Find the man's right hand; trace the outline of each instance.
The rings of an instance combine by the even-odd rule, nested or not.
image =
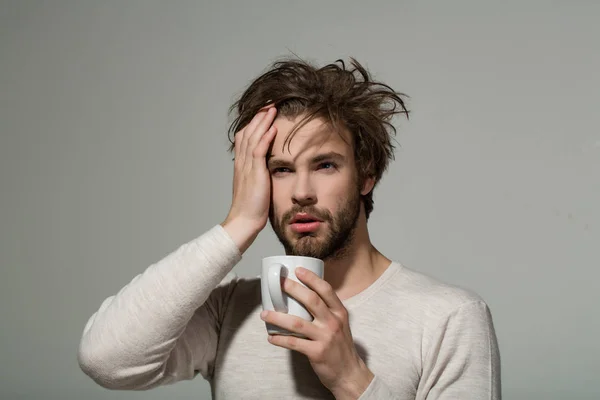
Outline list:
[[[278,111],[271,105],[260,110],[248,125],[235,134],[234,139],[235,149],[232,205],[225,221],[221,224],[234,241],[242,254],[249,247],[266,224],[269,216],[270,196],[270,176],[266,163],[266,156],[270,145],[276,135],[276,127],[272,124]]]

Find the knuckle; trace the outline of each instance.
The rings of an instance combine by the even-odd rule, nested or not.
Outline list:
[[[333,292],[333,289],[330,283],[326,281],[323,281],[322,286],[322,290],[325,292],[329,293]]]
[[[322,302],[322,300],[319,295],[313,292],[309,295],[308,301],[311,306],[315,308],[319,308],[321,306]]]
[[[344,306],[343,308],[339,310],[339,315],[342,320],[343,321],[347,321],[349,320],[349,316],[348,311]]]
[[[252,156],[255,158],[260,158],[262,157],[261,150],[259,147],[255,147],[252,151]]]
[[[332,318],[328,324],[329,332],[334,336],[339,334],[342,330],[343,326],[341,322],[337,319],[336,318]]]
[[[301,330],[303,329],[305,325],[305,321],[303,319],[299,318],[298,318],[296,319],[295,319],[292,325],[292,328],[295,330]]]
[[[297,346],[297,341],[298,339],[294,336],[287,336],[287,342],[288,346],[292,348],[296,348]]]

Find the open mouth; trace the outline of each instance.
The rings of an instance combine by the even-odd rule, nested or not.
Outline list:
[[[318,220],[311,218],[302,218],[300,219],[295,219],[293,223],[306,223],[319,222]]]

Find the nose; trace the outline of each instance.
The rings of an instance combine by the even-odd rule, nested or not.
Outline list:
[[[304,206],[315,204],[317,200],[316,194],[308,176],[300,174],[296,174],[297,177],[294,185],[294,189],[292,195],[292,202],[297,205]]]

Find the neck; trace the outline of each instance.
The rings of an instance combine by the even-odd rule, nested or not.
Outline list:
[[[324,278],[333,288],[340,299],[343,300],[351,297],[361,292],[371,285],[385,270],[390,265],[391,261],[375,248],[370,241],[365,215],[361,213],[351,241],[347,243],[347,247],[342,256],[338,258],[325,260],[325,274]]]

